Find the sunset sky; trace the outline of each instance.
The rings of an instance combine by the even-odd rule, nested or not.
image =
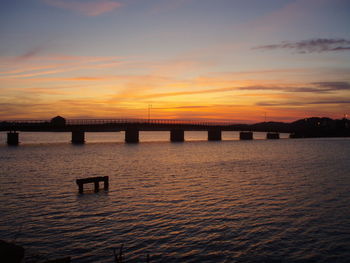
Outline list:
[[[290,121],[313,116],[326,116],[334,118],[341,118],[350,111],[350,0],[0,0],[0,120],[11,119],[47,119],[59,115],[69,118],[147,118],[148,108],[152,104],[151,118],[162,118],[220,120],[229,120],[235,122],[259,122],[265,119],[269,121]]]

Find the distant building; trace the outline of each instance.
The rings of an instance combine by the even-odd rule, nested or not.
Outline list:
[[[60,116],[55,116],[57,117],[52,118],[50,122],[52,123],[50,124],[59,125],[65,125],[66,123],[66,119]]]

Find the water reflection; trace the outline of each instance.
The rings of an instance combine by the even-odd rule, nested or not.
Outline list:
[[[113,262],[113,249],[123,243],[128,262],[143,262],[146,254],[150,252],[153,262],[242,262],[280,260],[291,262],[346,262],[350,255],[347,247],[350,241],[347,233],[350,216],[348,205],[350,201],[350,165],[348,161],[350,140],[346,139],[269,140],[210,142],[202,140],[176,144],[165,142],[149,142],[132,145],[121,143],[89,143],[82,147],[73,147],[68,143],[22,146],[14,150],[7,147],[0,147],[0,182],[2,187],[0,193],[0,233],[3,238],[10,239],[19,234],[17,240],[31,250],[45,251],[56,257],[72,254],[75,262]],[[90,176],[110,176],[110,190],[93,193],[93,183],[87,194],[79,195],[75,179]]]

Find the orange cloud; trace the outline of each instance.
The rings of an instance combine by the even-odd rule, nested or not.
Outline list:
[[[82,77],[77,77],[71,78],[68,80],[79,81],[96,81],[103,80],[106,78],[100,77],[96,77],[80,76]]]
[[[322,73],[322,79],[316,78],[312,75],[306,79],[300,78],[301,69],[271,69],[251,71],[213,72],[207,71],[207,66],[189,58],[178,59],[142,61],[140,57],[86,57],[64,55],[60,56],[38,56],[30,49],[19,61],[14,57],[2,57],[0,64],[0,80],[1,84],[0,103],[0,118],[49,118],[55,115],[62,115],[68,118],[81,118],[85,117],[96,118],[147,118],[148,105],[153,104],[152,118],[160,118],[230,120],[241,122],[250,122],[263,121],[265,111],[271,120],[288,120],[304,117],[305,113],[316,115],[332,115],[349,109],[347,104],[336,105],[322,104],[323,106],[307,103],[316,99],[322,101],[329,98],[330,94],[347,97],[350,91],[348,78],[333,78],[338,81],[324,81],[324,79],[333,80]],[[284,78],[285,74],[300,77],[296,79]],[[295,101],[300,102],[297,108],[290,103]]]
[[[228,88],[209,89],[207,90],[187,91],[171,92],[163,93],[159,93],[146,95],[140,96],[143,98],[150,98],[169,97],[176,96],[191,95],[200,94],[211,93],[226,92],[235,90],[235,88],[230,87]]]
[[[61,0],[43,0],[43,2],[51,6],[60,8],[77,12],[84,15],[91,16],[97,16],[107,12],[110,12],[117,8],[121,7],[122,5],[121,3],[110,0],[103,0],[85,1],[71,0],[73,1]]]

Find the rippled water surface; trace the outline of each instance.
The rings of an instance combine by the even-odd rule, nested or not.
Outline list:
[[[141,144],[127,145],[122,142],[123,134],[101,133],[87,134],[87,144],[80,146],[69,145],[70,133],[34,133],[20,134],[22,144],[18,147],[5,146],[6,134],[0,132],[0,238],[16,242],[26,247],[30,253],[46,254],[52,257],[72,256],[74,262],[113,262],[113,249],[124,243],[124,252],[127,262],[144,262],[147,254],[151,254],[151,262],[350,262],[350,139],[298,139],[239,141],[236,134],[226,133],[222,142],[207,142],[203,133],[187,133],[185,143],[168,143],[168,133],[149,133],[141,135]],[[78,195],[75,179],[89,176],[110,176],[110,190],[93,193],[91,185],[86,194]],[[255,139],[263,138],[264,134],[256,134]]]

